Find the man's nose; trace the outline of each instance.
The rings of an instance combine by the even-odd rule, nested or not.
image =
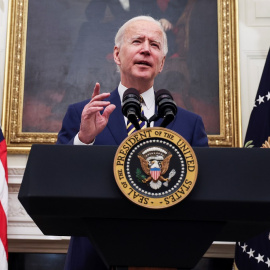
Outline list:
[[[149,42],[143,42],[142,45],[141,53],[147,54],[151,54],[150,53],[151,48]]]

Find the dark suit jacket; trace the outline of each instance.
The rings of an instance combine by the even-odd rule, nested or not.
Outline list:
[[[178,107],[178,111],[174,121],[166,127],[178,133],[182,136],[194,147],[202,147],[208,145],[208,140],[201,117],[195,114]],[[111,115],[108,123],[104,130],[96,137],[94,145],[119,145],[127,136],[126,126],[123,115],[122,115],[120,98],[118,93],[118,89],[113,91],[108,99],[111,103],[116,105],[116,108]],[[73,139],[78,132],[80,127],[81,115],[83,108],[90,100],[87,100],[70,105],[64,118],[61,130],[58,135],[57,144],[73,144]],[[161,126],[162,118],[155,123],[155,126]]]
[[[107,269],[103,262],[98,255],[88,239],[85,237],[71,237],[71,241],[69,246],[69,250],[67,255],[65,269],[70,270],[90,269],[99,270]],[[174,121],[167,126],[167,128],[173,130],[181,135],[193,146],[199,147],[208,146],[208,140],[201,117],[195,114],[178,107],[178,111]],[[108,123],[104,130],[96,137],[94,144],[97,145],[119,145],[127,136],[126,126],[123,115],[122,115],[120,98],[118,93],[118,89],[113,91],[108,99],[111,103],[116,105],[116,108],[111,115]],[[81,119],[81,114],[84,107],[90,100],[86,100],[82,102],[70,105],[63,121],[62,127],[58,135],[57,144],[73,144],[74,137],[79,131]],[[162,118],[155,123],[155,126],[161,126]]]

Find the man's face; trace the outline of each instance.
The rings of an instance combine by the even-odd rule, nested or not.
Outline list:
[[[145,83],[153,85],[154,79],[162,70],[165,59],[163,52],[163,37],[161,29],[153,22],[145,21],[136,21],[129,24],[126,29],[121,47],[114,47],[114,58],[117,65],[119,66],[121,74],[121,81],[125,86],[130,87],[134,86],[139,79]]]

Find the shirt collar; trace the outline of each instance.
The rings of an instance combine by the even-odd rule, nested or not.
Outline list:
[[[143,97],[145,105],[148,108],[146,109],[150,109],[155,103],[155,95],[153,87],[151,87],[151,88],[141,94],[142,98]],[[122,105],[122,101],[124,93],[127,89],[127,87],[123,86],[121,82],[120,81],[118,88],[119,95],[120,97],[121,103]]]

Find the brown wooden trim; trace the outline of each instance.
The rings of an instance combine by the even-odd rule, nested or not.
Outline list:
[[[47,240],[41,239],[43,240],[33,239],[8,239],[8,248],[9,252],[20,253],[67,253],[68,246],[69,244],[69,240]]]

